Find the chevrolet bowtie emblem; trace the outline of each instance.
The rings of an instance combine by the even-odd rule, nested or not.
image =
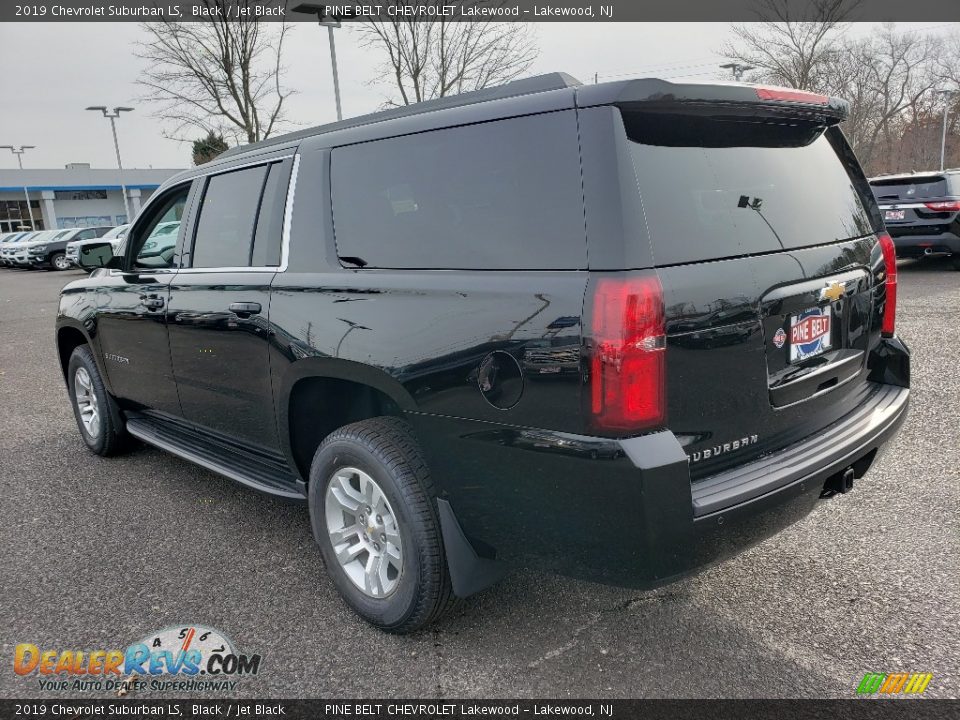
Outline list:
[[[844,296],[845,292],[845,289],[843,285],[835,282],[822,289],[820,292],[820,300],[828,300],[835,302]]]

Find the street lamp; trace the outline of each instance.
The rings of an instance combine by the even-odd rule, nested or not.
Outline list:
[[[21,171],[23,170],[22,157],[26,150],[35,148],[37,146],[20,146],[16,147],[11,145],[2,145],[0,149],[8,149],[17,156],[18,164]],[[36,228],[28,191],[25,179],[23,188],[31,225],[31,230],[35,230]]]
[[[942,172],[945,168],[945,157],[947,130],[948,115],[951,103],[954,97],[959,92],[956,90],[935,90],[936,94],[944,97],[944,107],[941,149],[940,169]]]
[[[754,69],[755,67],[734,62],[729,63],[718,66],[722,69],[728,69],[730,70],[735,81],[739,82],[741,79],[744,72]]]
[[[110,120],[115,148],[118,166],[120,173],[120,182],[125,211],[127,216],[127,222],[131,222],[133,218],[131,217],[127,193],[123,179],[123,170],[116,129],[115,122],[122,112],[134,111],[132,107],[114,107],[112,113],[108,111],[107,106],[90,106],[85,109],[89,111],[101,111],[104,117]]]
[[[332,68],[337,116],[337,120],[342,120],[341,104],[334,34],[334,29],[342,27],[340,21],[334,14],[328,12],[327,6],[310,3],[303,3],[293,8],[293,12],[316,15],[321,26],[327,26]]]

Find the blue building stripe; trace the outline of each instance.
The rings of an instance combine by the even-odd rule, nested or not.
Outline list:
[[[32,192],[45,191],[79,191],[94,190],[121,191],[121,185],[74,185],[72,186],[27,186],[27,190]],[[132,184],[126,185],[127,189],[153,190],[159,187],[159,183],[155,184]],[[0,186],[0,192],[23,192],[24,186]]]

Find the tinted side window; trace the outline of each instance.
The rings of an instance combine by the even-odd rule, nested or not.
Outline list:
[[[191,267],[245,267],[250,265],[250,250],[261,196],[268,166],[258,166],[209,177],[200,212],[193,246]]]
[[[134,266],[138,268],[168,268],[173,266],[173,258],[181,223],[186,207],[186,203],[191,185],[187,184],[172,191],[152,205],[144,219],[136,224],[132,237],[134,245]]]
[[[283,219],[286,203],[286,192],[291,163],[287,160],[281,163],[272,164],[269,169],[256,226],[254,242],[251,255],[251,265],[260,267],[279,266],[281,258],[281,247],[283,227]]]
[[[337,249],[340,256],[360,258],[368,267],[450,269],[573,269],[586,267],[585,232],[575,113],[564,111],[387,139],[334,149],[331,158],[332,202]]]

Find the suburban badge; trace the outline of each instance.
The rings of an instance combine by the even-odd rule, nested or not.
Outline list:
[[[736,451],[758,442],[758,435],[754,434],[742,438],[698,451],[693,453],[688,456],[690,464],[695,463],[705,459],[709,459],[732,451]]]

